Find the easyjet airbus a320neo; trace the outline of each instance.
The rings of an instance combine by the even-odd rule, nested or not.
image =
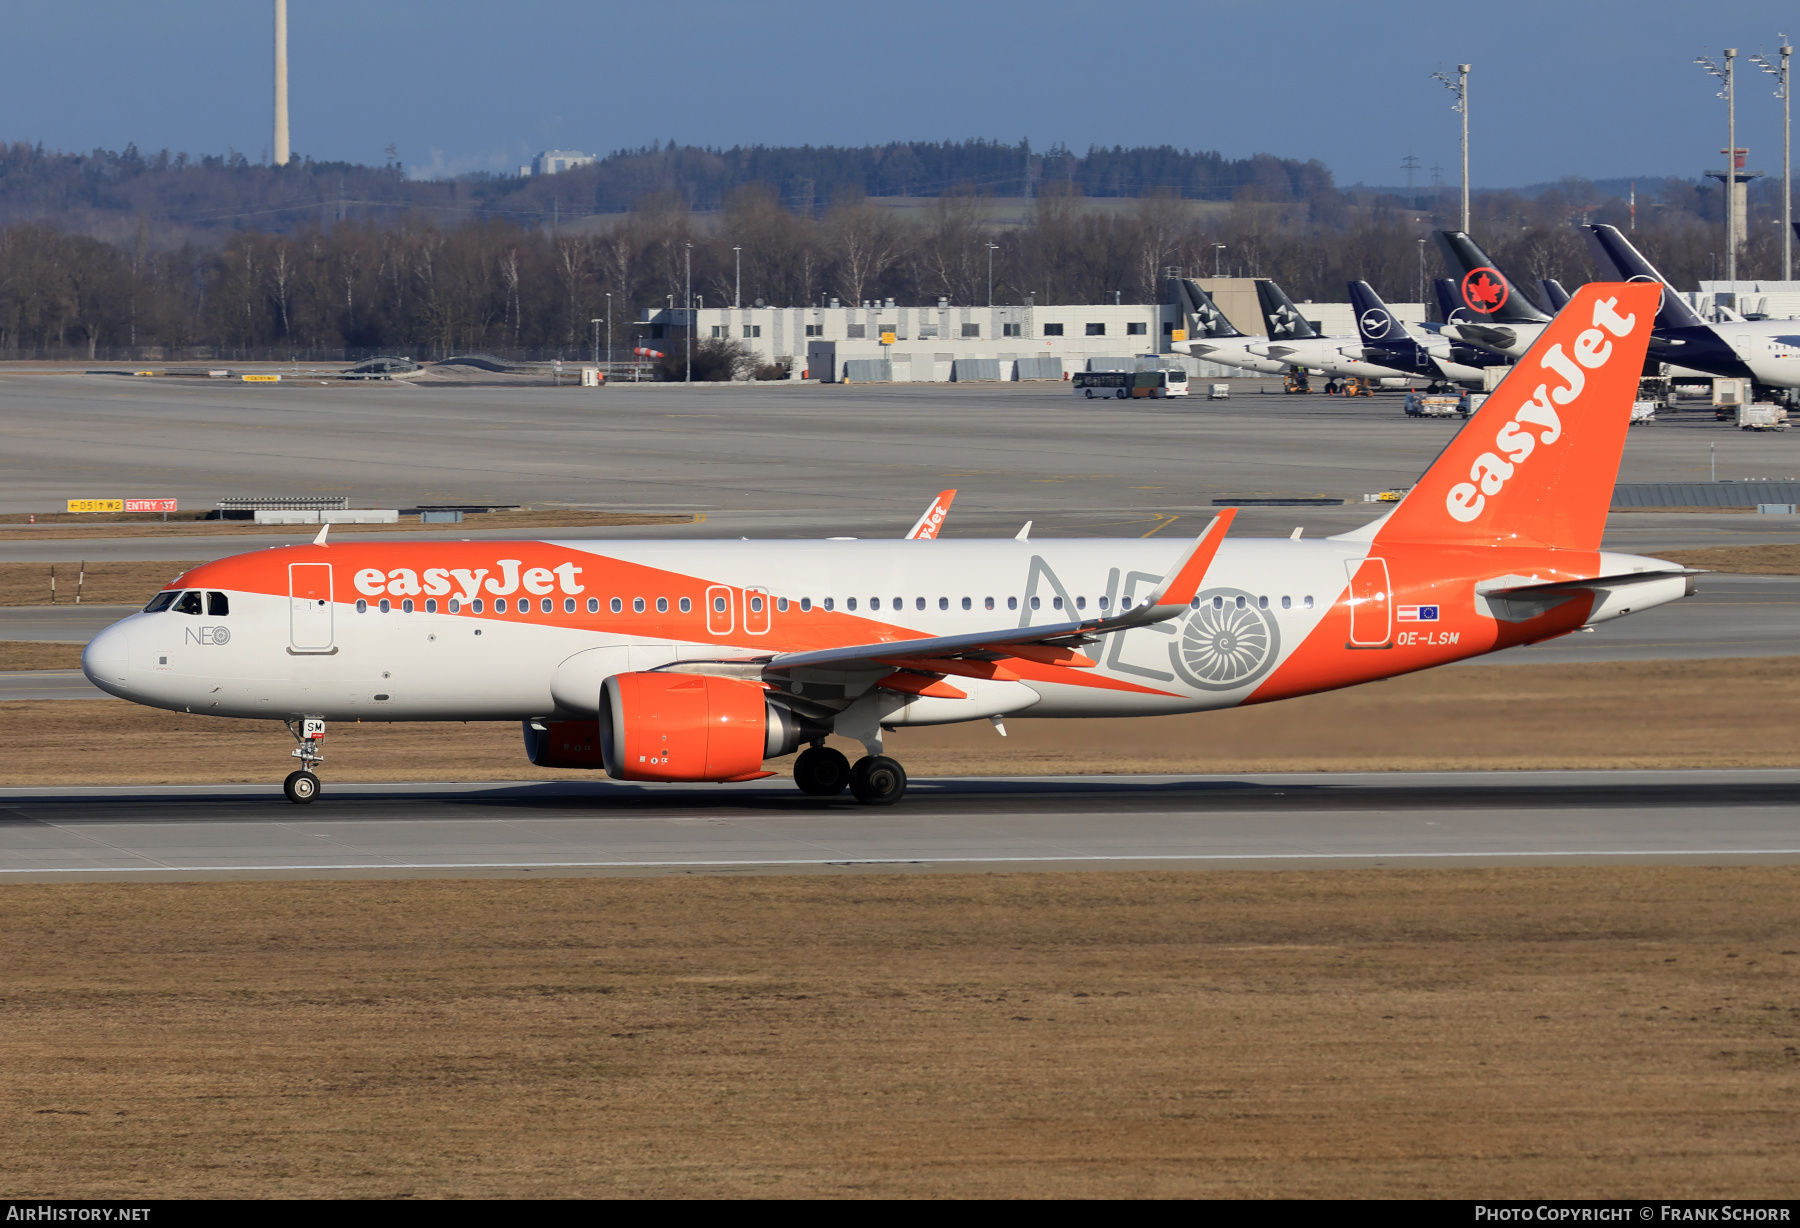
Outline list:
[[[1265,702],[1382,679],[1564,634],[1690,594],[1693,574],[1672,563],[1598,548],[1659,297],[1653,284],[1589,284],[1575,296],[1397,507],[1369,527],[1323,540],[1230,540],[1228,510],[1194,540],[936,540],[940,504],[907,541],[329,542],[243,554],[194,568],[86,647],[83,670],[99,688],[139,703],[186,712],[283,721],[301,742],[286,794],[297,803],[314,798],[325,722],[520,720],[532,764],[599,769],[628,782],[744,781],[772,774],[764,765],[800,750],[793,776],[805,793],[892,804],[906,791],[904,769],[882,753],[884,732],[903,726],[1028,717],[1142,716]],[[831,732],[860,743],[867,753],[854,764],[824,741]]]

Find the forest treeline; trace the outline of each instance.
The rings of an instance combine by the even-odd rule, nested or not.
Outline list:
[[[202,238],[208,231],[250,229],[284,232],[345,219],[389,220],[401,211],[427,212],[443,223],[503,217],[525,225],[631,211],[645,196],[673,195],[697,213],[719,211],[733,191],[760,184],[797,212],[816,217],[832,204],[864,197],[931,197],[964,189],[1017,198],[1057,187],[1091,197],[1136,197],[1163,190],[1187,199],[1226,201],[1247,190],[1268,201],[1302,201],[1335,196],[1331,174],[1321,163],[1260,155],[1234,160],[1215,152],[1158,147],[1095,147],[1079,155],[1059,145],[1041,153],[1021,144],[973,140],[959,142],[900,142],[868,147],[737,147],[725,151],[666,143],[608,154],[589,166],[543,178],[481,173],[441,179],[408,179],[395,148],[380,167],[296,157],[285,167],[262,165],[237,152],[191,159],[186,153],[94,150],[86,155],[52,151],[26,143],[0,144],[0,222],[57,218],[58,225],[118,241],[141,214],[156,226],[159,246],[168,233]]]
[[[225,356],[347,358],[383,353],[429,358],[472,352],[574,359],[590,352],[593,320],[611,314],[615,346],[631,345],[642,310],[680,303],[689,279],[702,307],[732,303],[741,254],[742,302],[787,306],[893,298],[901,303],[986,303],[991,256],[994,302],[1076,303],[1162,300],[1165,270],[1276,278],[1296,300],[1344,301],[1349,279],[1366,279],[1391,301],[1413,301],[1424,279],[1443,274],[1429,231],[1451,221],[1451,199],[1435,212],[1389,198],[1270,199],[1246,190],[1229,204],[1199,205],[1166,188],[1128,201],[1094,202],[1072,184],[1045,183],[1021,224],[997,225],[986,197],[971,188],[940,197],[924,210],[900,211],[853,195],[814,213],[788,208],[775,187],[754,184],[732,190],[715,214],[697,215],[684,197],[664,192],[639,198],[632,212],[569,229],[495,216],[450,223],[425,210],[234,233],[222,244],[157,245],[149,217],[116,242],[34,221],[0,225],[0,357],[176,358],[204,350]],[[1517,280],[1556,277],[1571,288],[1593,277],[1581,220],[1629,224],[1626,202],[1573,182],[1532,196],[1485,192],[1475,197],[1474,235]],[[1679,287],[1718,275],[1720,237],[1703,187],[1673,180],[1655,190],[1639,184],[1637,240]],[[1759,197],[1740,277],[1780,276],[1780,240],[1765,199]]]

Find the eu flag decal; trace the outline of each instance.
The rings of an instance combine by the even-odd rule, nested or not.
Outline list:
[[[1396,616],[1398,621],[1438,621],[1440,607],[1435,605],[1423,605],[1417,606],[1403,605],[1396,608]]]

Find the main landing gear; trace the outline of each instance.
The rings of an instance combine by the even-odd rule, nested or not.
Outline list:
[[[322,743],[325,732],[324,719],[307,717],[297,721],[283,721],[299,745],[291,755],[301,760],[301,767],[287,776],[284,782],[284,793],[290,802],[297,804],[310,804],[318,795],[322,786],[314,769],[323,759]]]
[[[893,805],[904,796],[907,786],[907,775],[899,762],[884,756],[864,756],[852,766],[846,756],[834,749],[821,745],[815,745],[800,754],[794,765],[794,778],[800,789],[809,796],[830,797],[840,795],[847,787],[858,801],[868,805]]]

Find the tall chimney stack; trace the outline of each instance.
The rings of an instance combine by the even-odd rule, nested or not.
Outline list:
[[[273,160],[276,166],[286,166],[290,157],[288,103],[287,24],[287,0],[275,0],[274,101]]]

